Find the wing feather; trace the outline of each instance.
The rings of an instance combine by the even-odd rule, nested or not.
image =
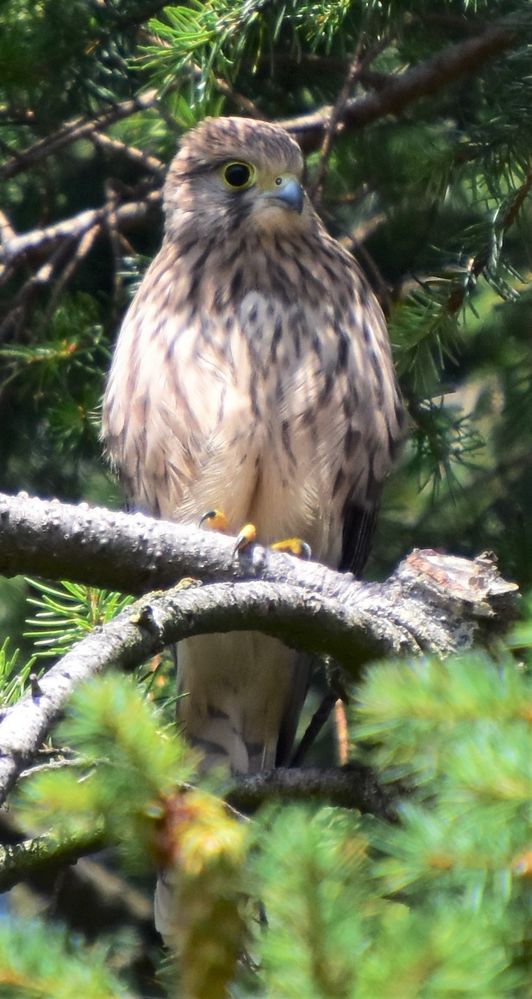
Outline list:
[[[378,512],[378,508],[365,509],[354,503],[348,503],[344,511],[342,535],[342,548],[341,559],[338,567],[340,571],[350,571],[357,577],[361,576],[370,552],[375,531]]]

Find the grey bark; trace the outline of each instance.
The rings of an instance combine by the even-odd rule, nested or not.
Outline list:
[[[494,630],[503,628],[514,614],[517,586],[501,579],[492,557],[482,556],[472,561],[427,551],[413,551],[384,583],[363,583],[319,565],[255,546],[235,555],[235,539],[142,516],[36,499],[20,494],[16,497],[0,496],[0,572],[9,575],[27,572],[137,593],[155,585],[165,586],[179,578],[183,580],[167,592],[145,595],[110,622],[81,640],[41,678],[38,685],[0,715],[0,802],[7,794],[61,713],[76,684],[113,665],[130,669],[170,644],[195,634],[254,629],[271,634],[300,649],[332,656],[353,676],[364,662],[379,655],[432,653],[442,655],[470,647],[474,641],[489,641]]]

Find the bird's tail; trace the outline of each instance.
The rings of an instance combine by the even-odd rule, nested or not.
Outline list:
[[[289,757],[308,683],[309,658],[289,649],[277,640],[259,633],[243,632],[200,636],[182,642],[178,648],[178,692],[177,719],[190,743],[201,751],[203,771],[222,767],[234,774],[252,773],[282,765]],[[161,871],[157,883],[154,906],[156,927],[171,948],[175,935],[177,914],[172,883],[172,871]]]
[[[280,747],[284,758],[289,751],[306,691],[307,679],[298,664],[298,655],[274,638],[255,632],[234,633],[199,636],[181,643],[178,649],[179,696],[177,714],[188,740],[203,753],[204,770],[223,765],[233,773],[251,773],[278,766]]]

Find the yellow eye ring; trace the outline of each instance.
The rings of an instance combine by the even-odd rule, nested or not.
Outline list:
[[[255,179],[255,169],[251,164],[241,161],[233,161],[223,166],[222,175],[225,185],[232,190],[243,190],[251,186]]]

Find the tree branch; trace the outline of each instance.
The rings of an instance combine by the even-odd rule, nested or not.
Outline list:
[[[510,20],[491,27],[479,35],[448,47],[431,58],[395,77],[377,91],[345,102],[335,130],[356,130],[389,114],[397,114],[418,99],[438,91],[445,85],[477,71],[482,64],[497,54],[512,46],[519,32],[519,28]],[[279,123],[295,136],[303,149],[308,152],[320,147],[334,109],[331,105],[313,113],[283,120]]]
[[[372,770],[360,763],[352,763],[344,767],[323,769],[313,768],[303,769],[283,768],[240,776],[232,789],[225,797],[228,804],[248,814],[267,801],[277,800],[296,802],[323,801],[341,808],[354,809],[391,821],[395,820],[394,795],[391,789],[383,788],[378,782]]]
[[[38,874],[40,876],[52,875],[65,866],[74,863],[82,856],[97,852],[107,845],[101,832],[95,831],[90,834],[85,834],[65,840],[51,833],[0,847],[0,892],[6,892],[22,880],[29,879]]]
[[[410,588],[415,599],[415,587],[422,584],[435,599],[453,600],[470,606],[472,618],[504,613],[508,600],[512,603],[518,586],[501,579],[492,561],[481,558],[474,561],[439,555],[434,552],[415,553],[404,561],[386,584],[357,582],[350,573],[339,573],[315,562],[307,562],[254,545],[235,555],[235,539],[228,536],[146,516],[140,513],[122,513],[81,503],[77,505],[33,498],[22,492],[13,497],[0,492],[0,573],[8,576],[31,573],[55,579],[69,578],[78,582],[117,590],[138,595],[155,588],[170,586],[183,577],[190,577],[201,582],[253,580],[302,588],[307,595],[316,594],[340,603],[347,611],[354,598],[360,614],[366,604],[371,615],[374,611],[373,601],[381,599],[383,586]],[[437,627],[425,636],[430,647],[437,644]],[[448,638],[443,638],[443,645],[448,647]],[[373,622],[373,628],[385,623]]]
[[[77,119],[62,126],[58,131],[38,141],[24,151],[18,154],[6,163],[0,171],[0,175],[7,179],[11,178],[28,169],[45,157],[57,152],[66,145],[95,133],[124,118],[153,106],[157,103],[158,95],[156,89],[152,89],[134,98],[115,104],[96,115],[91,119]]]
[[[106,223],[110,214],[109,205],[86,210],[71,218],[41,229],[35,229],[20,235],[14,235],[4,240],[0,255],[0,262],[4,267],[11,266],[20,257],[30,253],[40,251],[44,248],[65,240],[80,239],[89,231]],[[161,200],[160,190],[154,190],[139,200],[126,203],[112,209],[113,220],[116,226],[130,225],[145,217],[148,211],[159,204]]]
[[[4,710],[0,723],[0,801],[28,764],[63,708],[76,684],[111,666],[131,668],[172,643],[197,634],[256,629],[311,652],[330,654],[353,675],[364,661],[386,652],[415,654],[424,651],[441,655],[471,646],[473,641],[504,625],[513,612],[517,586],[502,580],[490,558],[482,556],[473,562],[432,552],[413,552],[384,583],[362,583],[316,563],[306,562],[256,546],[234,556],[234,539],[142,516],[37,500],[21,494],[16,498],[0,495],[0,571],[8,574],[27,572],[137,592],[185,577],[173,590],[144,596],[104,626],[95,630],[64,656],[39,680],[39,688]]]
[[[398,793],[379,784],[373,771],[362,763],[354,762],[340,768],[309,768],[304,770],[283,768],[247,775],[240,775],[224,798],[230,807],[248,815],[266,802],[277,800],[292,802],[322,801],[335,806],[375,815],[388,821],[394,821],[396,814],[394,802]],[[81,857],[98,852],[110,845],[101,830],[95,829],[89,834],[85,833],[64,839],[52,833],[24,839],[18,834],[13,842],[0,848],[0,892],[8,891],[21,880],[31,880],[38,877],[41,885],[45,879],[51,884],[55,873],[66,866],[74,863]]]
[[[136,147],[126,143],[118,139],[107,136],[104,132],[99,131],[95,131],[90,138],[95,147],[117,154],[127,159],[147,172],[163,178],[165,171],[165,164],[156,157]]]
[[[81,932],[90,940],[103,931],[112,931],[119,925],[132,926],[149,949],[159,942],[153,923],[152,900],[104,865],[86,857],[110,846],[100,831],[96,829],[89,834],[83,833],[63,839],[52,833],[27,839],[4,811],[0,817],[0,838],[6,845],[0,847],[0,891],[4,893],[22,880],[34,891],[49,898],[51,904],[48,916],[62,920],[75,932]],[[156,973],[148,956],[134,950],[129,957],[127,947],[123,954],[128,963],[137,966],[151,977]]]
[[[359,77],[363,64],[360,59],[360,41],[357,50],[351,61],[342,86],[339,92],[328,119],[321,145],[320,154],[314,178],[308,192],[311,199],[315,204],[319,199],[328,161],[332,150],[333,140],[349,99],[349,94],[353,85]],[[370,58],[368,54],[367,61]]]
[[[278,769],[238,777],[225,797],[228,807],[248,815],[265,803],[274,801],[301,802],[320,801],[340,808],[353,809],[392,822],[396,820],[396,801],[399,789],[380,785],[373,771],[362,763],[354,762],[340,768]],[[96,853],[111,845],[100,829],[63,839],[52,833],[26,838],[4,818],[3,823],[11,842],[0,848],[0,892],[6,892],[23,879],[38,890],[57,893],[56,876],[84,856]],[[94,889],[101,890],[104,898],[99,898],[99,906],[108,907],[113,918],[133,924],[153,935],[151,927],[151,906],[137,891],[127,889],[123,882],[106,870],[98,876],[99,867],[94,863],[82,862],[68,872],[68,878],[74,880],[73,889],[83,890],[83,881],[89,877]],[[90,920],[85,924],[86,917],[75,908],[68,918],[86,930],[90,930]]]

